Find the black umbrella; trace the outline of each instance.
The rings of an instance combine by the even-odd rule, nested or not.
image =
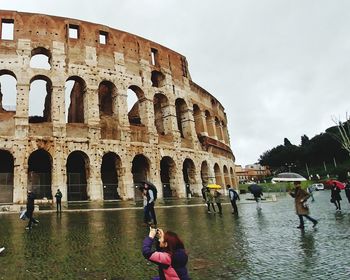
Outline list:
[[[143,188],[145,183],[146,184],[148,185],[148,186],[152,188],[156,188],[156,187],[152,182],[148,181],[144,180],[146,181],[141,181],[142,185]]]
[[[257,195],[262,194],[262,187],[260,185],[256,184],[251,184],[253,185],[248,186],[248,190],[254,195]]]

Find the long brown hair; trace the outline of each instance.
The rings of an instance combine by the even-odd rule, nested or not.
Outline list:
[[[181,249],[185,249],[182,241],[175,232],[169,231],[167,231],[164,235],[164,241],[168,243],[167,244],[166,251],[167,251],[172,255],[174,254],[176,250]]]

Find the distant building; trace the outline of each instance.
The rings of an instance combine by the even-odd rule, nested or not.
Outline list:
[[[268,167],[262,166],[259,164],[249,164],[251,165],[246,165],[244,168],[240,165],[235,165],[235,171],[238,179],[240,183],[251,182],[256,182],[264,180],[266,177],[271,175],[271,173]]]

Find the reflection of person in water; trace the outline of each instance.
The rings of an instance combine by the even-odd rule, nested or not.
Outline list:
[[[300,246],[303,251],[303,255],[305,264],[308,266],[308,265],[312,266],[318,261],[314,258],[316,258],[315,249],[315,241],[313,232],[301,231],[300,242]]]

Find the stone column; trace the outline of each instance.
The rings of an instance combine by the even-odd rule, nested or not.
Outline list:
[[[101,174],[100,169],[101,171],[102,158],[99,154],[98,151],[98,147],[99,146],[95,145],[94,146],[90,148],[91,153],[90,154],[90,166],[89,168],[90,172],[88,180],[88,187],[87,191],[88,193],[88,197],[90,197],[90,200],[94,201],[103,200],[103,186],[101,178]]]
[[[14,184],[13,203],[25,203],[27,195],[27,188],[28,182],[27,184],[28,176],[27,172],[28,170],[28,164],[26,154],[27,147],[26,146],[26,141],[17,140],[13,147],[14,153]]]

